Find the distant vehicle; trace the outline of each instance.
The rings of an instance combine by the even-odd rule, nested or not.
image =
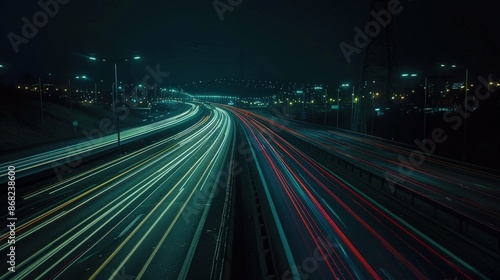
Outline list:
[[[229,101],[228,104],[230,106],[234,106],[234,102],[233,101]]]

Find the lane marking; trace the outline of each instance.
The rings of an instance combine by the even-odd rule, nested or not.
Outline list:
[[[143,214],[139,214],[123,231],[119,234],[117,238],[121,238],[137,221],[143,216]]]

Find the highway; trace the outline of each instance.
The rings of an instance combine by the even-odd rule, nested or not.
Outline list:
[[[83,136],[81,139],[71,140],[64,143],[58,143],[34,150],[30,150],[23,153],[25,156],[13,159],[11,156],[4,156],[0,157],[1,166],[0,166],[2,182],[5,182],[7,165],[15,165],[19,176],[29,176],[50,168],[57,169],[60,165],[64,165],[68,161],[83,158],[100,152],[107,151],[114,148],[117,144],[116,125],[109,119],[101,119],[99,129],[95,129],[88,131],[82,131]],[[185,110],[163,120],[153,123],[137,127],[122,129],[120,131],[120,140],[121,144],[125,144],[136,141],[177,125],[183,122],[194,118],[199,112],[199,107],[194,104],[188,104]]]
[[[279,273],[277,279],[488,279],[490,274],[435,240],[334,172],[284,139],[279,134],[284,131],[359,164],[373,172],[399,172],[398,156],[408,156],[413,150],[372,138],[343,131],[322,129],[261,112],[257,113],[229,106],[195,105],[186,112],[166,120],[125,131],[123,136],[128,142],[119,153],[110,153],[76,167],[62,179],[55,176],[38,181],[29,186],[16,186],[16,255],[15,274],[5,270],[0,279],[200,279],[222,277],[221,259],[227,254],[223,244],[228,240],[222,229],[231,214],[227,201],[231,199],[231,188],[226,188],[219,177],[242,146],[236,142],[238,132],[249,148],[247,161],[256,167],[256,174],[264,191],[261,195],[269,206],[265,214],[272,222],[276,232],[271,235],[281,248],[272,255],[287,264]],[[436,157],[427,157],[426,162],[400,183],[472,216],[491,208],[491,216],[486,212],[486,219],[495,217],[496,175],[451,163]],[[62,150],[34,156],[42,161],[31,165],[26,157],[21,157],[26,163],[21,172],[35,171],[38,164],[46,165],[64,155]],[[8,228],[1,229],[0,250],[8,252]],[[474,179],[482,188],[463,188],[462,192],[449,191]],[[104,147],[88,147],[95,152],[117,144],[113,134]],[[242,182],[241,187],[249,188],[248,182]],[[491,200],[482,205],[483,196]]]
[[[245,110],[224,106],[236,116],[246,136],[246,141],[251,144],[252,152],[271,210],[290,269],[279,275],[279,279],[469,279],[488,278],[481,271],[454,254],[364,194],[355,186],[350,184],[293,146],[278,135],[277,130],[292,130],[293,125],[288,123],[277,128],[270,129],[261,116]],[[276,125],[277,119],[266,119]],[[325,137],[331,137],[331,132],[325,132]]]
[[[226,112],[220,109],[204,110],[204,117],[172,134],[167,128],[175,122],[181,122],[199,109],[196,105],[189,113],[160,123],[124,133],[124,138],[129,139],[156,129],[164,130],[156,138],[145,144],[137,145],[117,156],[96,162],[85,168],[80,168],[62,181],[54,179],[39,182],[28,191],[18,188],[16,206],[16,258],[15,273],[3,271],[0,279],[183,279],[194,266],[197,273],[208,275],[212,269],[213,257],[217,252],[212,252],[203,264],[191,262],[199,241],[204,233],[204,226],[208,216],[223,213],[225,191],[221,190],[215,175],[222,170],[234,151],[235,132],[232,120]],[[8,246],[6,239],[8,234],[3,227],[0,249],[5,252]],[[57,154],[50,154],[40,158],[46,160],[57,158]]]
[[[278,117],[260,112],[252,116],[269,125],[279,125],[280,129],[330,152],[345,160],[381,176],[394,183],[421,194],[436,202],[456,211],[495,229],[500,230],[500,175],[494,171],[476,167],[432,155],[432,153],[423,153],[432,150],[432,144],[427,143],[423,149],[407,147],[389,143],[378,138],[354,133],[348,131],[315,127],[302,123],[287,119],[283,116]],[[446,145],[446,143],[437,143],[433,145]],[[421,143],[423,139],[418,139]]]

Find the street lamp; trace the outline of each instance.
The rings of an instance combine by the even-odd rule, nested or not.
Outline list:
[[[467,130],[467,118],[464,118],[464,131],[463,148],[464,150],[463,155],[463,159],[465,162],[466,158],[466,148]],[[466,68],[465,77],[465,95],[464,106],[465,104],[464,110],[467,110],[468,104],[467,96],[468,94],[468,68]]]
[[[325,89],[325,95],[323,96],[324,98],[324,124],[326,127],[326,120],[327,104],[327,89]]]
[[[136,86],[135,89],[135,97],[138,101],[137,93],[139,88],[141,89],[141,96],[142,94],[141,98],[144,98],[144,95],[142,93],[142,84],[140,84]]]
[[[340,96],[339,98],[340,88],[343,87],[347,87],[351,86],[347,83],[342,83],[337,89],[337,107],[338,105],[337,111],[336,126],[338,129],[339,125],[339,119],[340,103]],[[354,93],[354,88],[353,91]]]
[[[353,128],[353,124],[354,110],[354,89],[353,92],[351,95],[352,95],[351,108],[351,129]]]
[[[95,98],[96,116],[98,116],[98,94],[97,87],[97,83],[94,79],[94,86]],[[85,75],[80,75],[82,76],[77,76],[74,78],[79,79],[87,80],[91,80],[93,79],[89,78]],[[102,83],[102,80],[101,81]]]
[[[422,111],[423,113],[423,120],[424,124],[423,133],[423,139],[427,138],[426,137],[426,113],[427,99],[428,91],[427,93],[428,85],[428,78],[429,76],[427,75],[424,80],[424,103]],[[419,75],[415,73],[410,74],[404,73],[400,75],[403,78],[408,78],[410,77],[415,78]],[[439,66],[441,67],[445,67],[444,63]]]
[[[374,126],[374,119],[376,115],[375,111],[376,112],[377,111],[375,107],[375,97],[378,96],[379,96],[379,92],[372,92],[372,108],[371,113],[373,114],[371,118],[371,135],[374,135],[373,124]]]
[[[43,87],[42,89],[41,75],[39,75],[38,84],[39,93],[41,116],[41,126],[43,132],[44,130],[44,118],[43,101],[42,93]],[[53,74],[49,73],[48,72],[48,76],[50,76]],[[3,68],[3,65],[0,65],[0,68]],[[36,88],[35,89],[36,91]]]
[[[40,101],[41,115],[42,131],[43,133],[44,129],[44,116],[43,109],[42,92],[42,88],[41,79],[39,76],[39,89]]]
[[[309,102],[311,103],[311,106],[312,118],[314,124],[314,99],[313,99]]]
[[[130,59],[126,58],[125,59],[111,60],[102,59],[101,61],[104,62],[109,62],[114,64],[114,75],[115,83],[114,83],[116,99],[115,100],[116,104],[118,101],[118,89],[117,68],[117,63],[124,62],[126,62]],[[119,119],[118,114],[115,113],[115,110],[112,111],[116,114],[115,115],[117,124],[117,146],[120,147],[120,132]],[[138,56],[134,56],[132,60],[138,60],[142,57]],[[89,57],[89,59],[93,61],[97,61],[97,57]],[[115,105],[115,103],[114,102],[113,105],[113,109]]]
[[[305,110],[305,91],[303,90],[297,90],[296,93],[298,94],[302,94],[303,96],[302,108],[302,112],[306,111]]]
[[[468,95],[468,78],[469,72],[468,67],[465,67],[465,92],[464,107],[464,111],[467,111],[468,105],[468,99],[467,101]],[[464,126],[463,145],[463,161],[467,160],[466,159],[466,147],[467,141],[466,143],[467,137],[467,118],[464,118]],[[446,68],[446,64],[440,64],[441,68]],[[451,68],[457,68],[457,65],[453,64],[452,63]]]

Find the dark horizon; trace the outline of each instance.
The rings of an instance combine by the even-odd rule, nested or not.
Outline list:
[[[319,1],[315,4],[283,1],[261,4],[242,1],[240,5],[222,13],[223,21],[210,1],[186,1],[174,4],[152,1],[147,4],[134,0],[122,1],[106,1],[68,2],[58,6],[58,11],[25,43],[19,43],[17,55],[7,34],[22,36],[23,16],[33,23],[33,15],[44,10],[36,3],[11,3],[2,9],[2,32],[6,35],[0,44],[1,83],[12,85],[20,81],[24,75],[41,76],[51,73],[55,76],[85,74],[107,80],[112,78],[113,70],[112,65],[87,61],[85,57],[92,55],[105,58],[123,58],[141,54],[143,61],[130,65],[119,65],[120,72],[130,79],[139,79],[146,74],[145,67],[159,64],[162,71],[171,73],[168,80],[174,83],[223,77],[232,78],[322,82],[352,81],[360,78],[363,53],[353,54],[351,63],[347,62],[339,46],[343,42],[354,46],[355,26],[363,29],[369,10],[368,1]],[[425,75],[431,74],[440,63],[455,64],[463,68],[468,67],[474,75],[500,72],[497,63],[499,56],[495,48],[499,40],[495,32],[500,23],[494,18],[499,2],[490,0],[474,3],[463,1],[420,2],[400,1],[401,13],[392,16],[395,51],[400,71],[417,71]]]

